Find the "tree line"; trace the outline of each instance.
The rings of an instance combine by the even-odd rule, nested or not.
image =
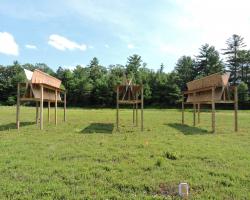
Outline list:
[[[63,87],[67,88],[67,104],[70,106],[99,106],[108,107],[114,105],[116,96],[114,88],[117,84],[121,83],[125,73],[129,77],[133,77],[135,83],[144,85],[144,96],[146,105],[155,106],[173,106],[179,103],[181,98],[181,91],[186,90],[186,83],[192,80],[200,78],[214,73],[227,71],[231,72],[230,84],[234,85],[238,85],[239,95],[239,101],[244,103],[249,101],[248,90],[250,83],[250,50],[245,50],[244,38],[238,35],[232,35],[226,42],[226,48],[221,50],[224,59],[221,58],[219,51],[209,44],[205,44],[200,47],[198,55],[194,56],[183,56],[179,58],[173,71],[166,73],[164,64],[160,65],[158,70],[151,70],[146,63],[142,60],[141,56],[135,54],[128,57],[126,65],[117,64],[106,66],[101,65],[95,56],[86,67],[78,65],[72,70],[60,67],[54,72],[50,67],[43,63],[31,64],[29,63],[21,65],[18,61],[14,61],[13,65],[5,66],[0,65],[0,104],[7,105],[14,105],[16,102],[16,87],[18,82],[24,82],[25,78],[24,69],[32,70],[39,69],[62,80]]]

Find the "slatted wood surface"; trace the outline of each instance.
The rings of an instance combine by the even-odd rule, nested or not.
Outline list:
[[[38,84],[43,84],[51,86],[55,88],[60,88],[61,82],[62,81],[58,79],[52,76],[51,76],[48,74],[36,69],[33,73],[31,81],[31,83]]]
[[[188,96],[186,101],[187,103],[194,102],[207,102],[212,101],[212,90],[213,86],[215,88],[214,101],[219,101],[223,100],[223,94],[225,91],[227,94],[228,85],[228,81],[231,73],[227,73],[223,74],[217,73],[218,74],[213,74],[209,76],[199,79],[192,81],[187,83],[188,91],[192,92],[187,94],[189,95]],[[224,99],[225,100],[229,100],[227,95],[226,97],[228,99]]]

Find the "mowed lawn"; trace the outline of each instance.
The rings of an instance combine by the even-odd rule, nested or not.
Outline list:
[[[181,125],[181,111],[172,109],[145,109],[145,131],[141,133],[139,128],[134,128],[132,124],[132,110],[127,109],[121,110],[121,127],[120,132],[116,132],[115,123],[115,110],[109,109],[68,109],[66,123],[62,122],[63,114],[61,108],[58,112],[58,123],[57,127],[53,124],[54,112],[51,112],[51,124],[47,122],[47,109],[44,110],[44,130],[40,131],[35,122],[35,108],[21,108],[21,127],[19,133],[15,128],[15,107],[0,107],[0,199],[178,199],[177,191],[179,182],[187,182],[190,187],[190,199],[250,199],[250,111],[239,111],[239,133],[234,132],[233,111],[216,111],[216,134],[211,134],[211,115],[208,111],[201,114],[201,124],[192,128],[192,112],[186,112],[186,126]]]

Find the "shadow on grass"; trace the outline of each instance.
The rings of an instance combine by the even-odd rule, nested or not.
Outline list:
[[[0,125],[0,131],[6,131],[7,130],[16,129],[16,123],[10,123],[8,124]],[[20,122],[20,129],[23,125],[24,126],[34,125],[36,123],[34,122]]]
[[[204,129],[192,126],[186,125],[187,124],[172,123],[168,123],[170,124],[165,124],[171,127],[176,129],[177,130],[181,132],[185,135],[193,135],[197,134],[199,135],[211,133],[211,132],[208,131]]]
[[[91,124],[82,130],[81,133],[89,134],[90,133],[100,133],[111,134],[114,128],[114,125],[110,123],[91,123]]]

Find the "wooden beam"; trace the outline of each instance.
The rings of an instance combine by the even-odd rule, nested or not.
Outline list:
[[[19,131],[20,125],[20,118],[19,120],[20,116],[20,83],[18,83],[17,88],[17,98],[16,113],[16,126]]]
[[[43,85],[41,85],[40,88],[41,95],[40,98],[40,128],[42,131],[43,127],[43,94],[44,96],[43,89]]]
[[[39,118],[39,102],[36,102],[36,123],[38,126]]]
[[[48,101],[48,123],[50,123],[50,101]]]
[[[239,131],[238,130],[238,94],[237,87],[234,87],[234,118],[235,124],[234,122],[235,126],[235,132]]]
[[[215,133],[215,103],[214,99],[215,95],[215,89],[213,86],[212,91],[212,132]]]
[[[64,122],[66,122],[66,90],[64,93]]]
[[[57,125],[57,90],[55,90],[55,125]]]
[[[143,117],[144,101],[144,92],[143,94],[144,90],[143,92],[143,86],[141,86],[141,131],[143,131],[144,122],[142,121],[144,120]]]
[[[117,92],[116,90],[117,94],[116,99],[117,103],[116,108],[116,121],[117,131],[119,131],[119,87],[117,87]]]

